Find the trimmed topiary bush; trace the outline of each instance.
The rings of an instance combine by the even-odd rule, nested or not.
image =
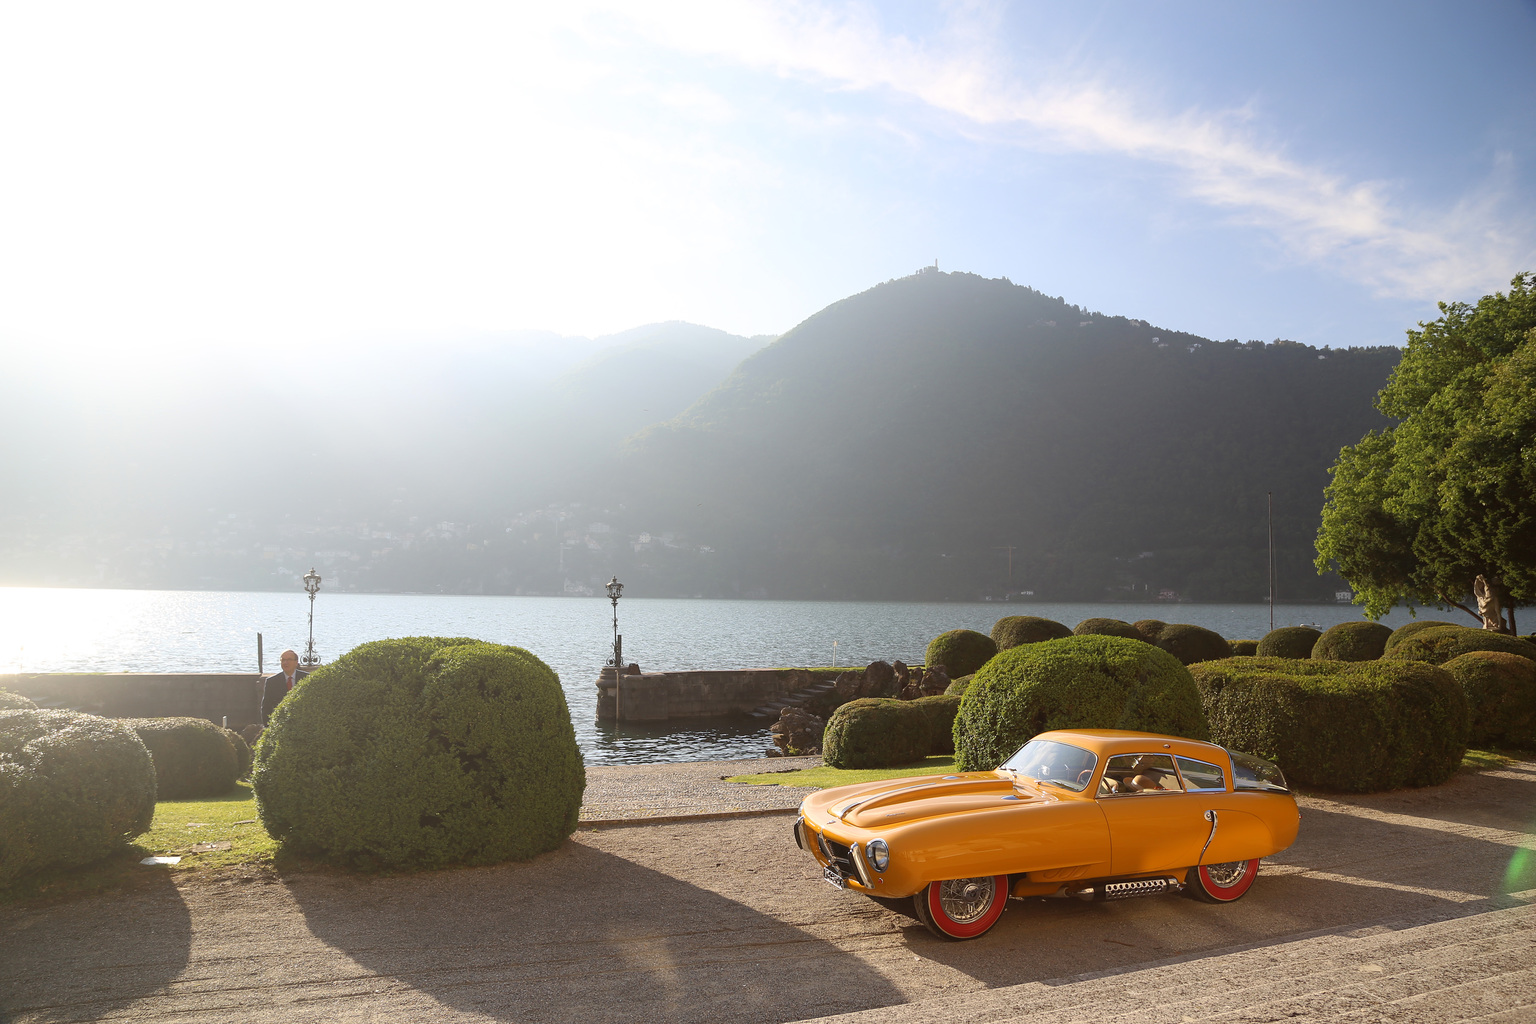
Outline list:
[[[1315,643],[1310,655],[1314,659],[1353,662],[1376,660],[1384,653],[1386,641],[1393,634],[1389,628],[1379,623],[1367,621],[1352,621],[1335,625],[1324,631]]]
[[[558,847],[576,828],[586,776],[557,674],[527,650],[463,638],[414,637],[366,643],[313,673],[282,702],[256,746],[253,779],[260,818],[269,835],[299,852],[359,867],[427,868],[526,859]]]
[[[1461,655],[1442,665],[1461,685],[1468,701],[1471,724],[1469,743],[1474,746],[1514,747],[1524,749],[1536,749],[1536,662],[1506,652],[1478,651]]]
[[[1162,627],[1155,645],[1171,654],[1186,666],[1198,662],[1223,659],[1230,656],[1230,646],[1225,639],[1213,631],[1191,624],[1172,624]]]
[[[0,711],[7,710],[29,710],[36,709],[36,704],[28,698],[4,689],[0,689]]]
[[[991,636],[1000,651],[1023,645],[1071,636],[1072,631],[1059,622],[1035,616],[1018,615],[1004,617],[995,623],[991,631]]]
[[[930,748],[930,715],[919,705],[921,700],[911,702],[888,698],[859,698],[839,707],[827,723],[823,738],[823,758],[825,763],[837,768],[879,768],[910,764],[926,757]]]
[[[944,691],[944,695],[955,696],[963,696],[968,689],[974,677],[974,672],[973,674],[954,679]]]
[[[1144,641],[1155,645],[1160,634],[1169,625],[1161,620],[1145,619],[1133,623],[1133,627]]]
[[[1439,784],[1454,774],[1466,750],[1469,731],[1468,704],[1460,686],[1446,670],[1415,662],[1343,662],[1255,657],[1203,663],[1191,668],[1215,742],[1274,760],[1295,782],[1336,790],[1366,792]]]
[[[1310,659],[1313,648],[1322,634],[1319,630],[1304,626],[1287,626],[1275,629],[1268,633],[1258,642],[1256,656],[1263,658]]]
[[[204,719],[185,717],[128,719],[123,723],[135,731],[153,757],[157,778],[158,800],[172,800],[222,795],[232,789],[238,776],[238,757],[221,728]]]
[[[1088,618],[1077,624],[1071,632],[1075,635],[1101,635],[1116,636],[1131,639],[1145,639],[1134,626],[1117,618]]]
[[[0,711],[0,887],[20,876],[52,865],[67,866],[89,863],[126,846],[128,840],[149,830],[156,800],[155,772],[149,752],[132,730],[116,721],[71,711],[19,709]]]
[[[1437,627],[1459,625],[1441,620],[1416,620],[1396,629],[1391,633],[1384,647],[1384,652],[1392,650],[1396,645],[1424,630]]]
[[[929,738],[925,756],[953,753],[953,725],[961,700],[959,696],[944,694],[922,697],[911,703],[926,716]]]
[[[248,777],[253,763],[253,753],[249,745],[241,734],[229,729],[220,730],[225,736],[236,756],[236,779],[242,779]]]
[[[1200,739],[1207,737],[1207,726],[1190,672],[1167,652],[1135,639],[1088,635],[1036,643],[1001,652],[976,675],[961,704],[953,727],[958,767],[962,770],[991,770],[1033,736],[1056,728],[1111,728],[1141,730]]]
[[[1250,639],[1230,640],[1231,655],[1237,657],[1252,657],[1257,655],[1257,649],[1258,641]]]
[[[1462,655],[1476,651],[1496,651],[1536,660],[1536,645],[1522,638],[1481,629],[1452,625],[1420,630],[1400,642],[1382,655],[1383,660],[1395,661],[1408,660],[1440,665]]]
[[[998,652],[998,645],[991,637],[970,629],[953,629],[933,639],[926,649],[925,662],[927,666],[942,665],[951,679],[974,673]]]

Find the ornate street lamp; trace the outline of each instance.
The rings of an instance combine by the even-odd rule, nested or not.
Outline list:
[[[320,660],[316,654],[313,637],[313,615],[315,598],[320,588],[322,577],[313,568],[303,577],[304,587],[308,594],[310,603],[309,618],[309,637],[304,655],[301,659],[301,664],[307,668],[312,668],[318,665]]]
[[[617,631],[617,605],[622,594],[623,586],[614,575],[606,585],[606,590],[613,606],[613,651],[611,664],[615,667],[615,681],[622,672],[622,640]]]

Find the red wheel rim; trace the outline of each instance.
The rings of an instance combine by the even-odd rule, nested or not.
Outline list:
[[[926,905],[936,927],[949,936],[962,939],[974,937],[987,931],[997,920],[1005,908],[1008,895],[1008,879],[1006,874],[984,878],[951,880],[931,883],[925,893]],[[982,883],[991,883],[990,901],[973,914],[968,913],[958,918],[946,909],[946,902],[955,907],[957,897],[962,897],[967,886],[980,888]],[[978,901],[982,895],[977,891],[976,896]],[[946,886],[950,891],[946,899]]]
[[[1212,898],[1219,901],[1232,901],[1238,899],[1251,887],[1258,871],[1258,859],[1214,865],[1202,865],[1197,870],[1202,890]]]

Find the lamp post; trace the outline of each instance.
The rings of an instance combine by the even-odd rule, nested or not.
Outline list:
[[[320,588],[322,577],[313,568],[303,577],[304,587],[308,594],[310,603],[309,618],[309,636],[305,653],[301,660],[301,664],[307,668],[312,668],[320,663],[315,651],[313,636],[313,615],[315,598]]]
[[[615,669],[616,677],[622,668],[622,640],[617,631],[617,605],[622,594],[623,585],[614,575],[606,585],[606,590],[613,606],[613,646],[612,663]]]

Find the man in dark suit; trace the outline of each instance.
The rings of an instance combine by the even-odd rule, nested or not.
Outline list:
[[[285,650],[280,657],[281,671],[266,678],[261,706],[263,726],[268,723],[271,713],[281,701],[291,691],[298,681],[304,678],[308,673],[300,669],[298,655],[292,650]]]

